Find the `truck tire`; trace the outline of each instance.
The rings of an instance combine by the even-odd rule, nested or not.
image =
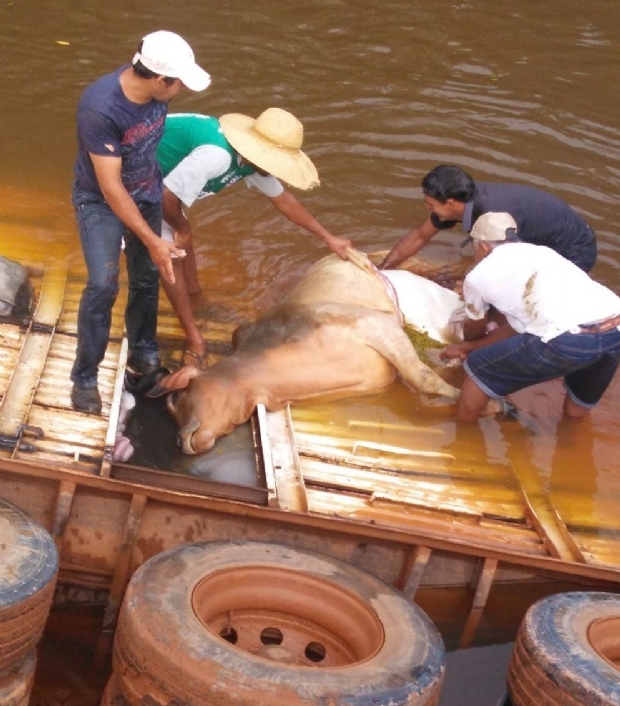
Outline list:
[[[575,592],[552,595],[539,601],[530,607],[519,629],[508,671],[508,690],[513,706],[584,706],[620,706],[620,596],[615,594],[592,592]]]
[[[34,650],[31,650],[29,654],[21,660],[17,667],[15,667],[0,674],[0,703],[3,706],[28,706],[30,701],[31,694],[34,682],[34,678],[36,662],[36,655]]]
[[[0,499],[0,536],[4,537],[0,554],[0,672],[10,669],[21,661],[34,647],[42,635],[52,602],[58,569],[58,557],[55,544],[48,532],[27,514],[7,501]]]
[[[104,690],[100,704],[100,706],[129,706],[128,702],[121,693],[116,676],[113,671],[108,681]]]
[[[119,617],[113,653],[113,666],[122,692],[129,704],[182,704],[186,706],[250,706],[318,704],[361,706],[388,703],[392,706],[433,706],[438,703],[445,665],[443,640],[425,613],[390,586],[363,571],[328,556],[274,544],[255,542],[214,542],[181,546],[156,555],[137,570],[130,582]]]

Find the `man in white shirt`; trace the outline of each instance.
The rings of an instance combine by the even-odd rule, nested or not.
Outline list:
[[[461,358],[467,374],[458,404],[457,419],[471,423],[476,420],[490,398],[499,399],[516,391],[547,380],[563,377],[566,390],[564,414],[569,417],[583,417],[598,403],[614,376],[620,357],[620,297],[590,278],[585,272],[550,248],[518,241],[515,220],[507,213],[490,212],[479,217],[470,233],[476,264],[465,278],[463,289],[467,318],[464,325],[464,342],[448,346],[440,353],[443,359]],[[506,317],[507,322],[486,335],[489,307],[494,307]]]
[[[205,358],[205,343],[193,317],[190,295],[199,291],[196,263],[193,249],[191,225],[182,208],[190,207],[196,199],[212,195],[242,179],[262,192],[286,218],[321,238],[333,252],[346,260],[346,252],[352,245],[350,240],[332,235],[282,184],[280,180],[303,191],[319,184],[317,171],[311,161],[301,150],[303,139],[303,126],[293,115],[279,108],[269,108],[255,120],[242,114],[228,114],[219,118],[196,114],[176,114],[168,116],[157,155],[164,177],[164,224],[161,237],[172,241],[187,254],[174,262],[175,282],[161,282],[186,334],[186,348],[183,355],[183,363],[201,367]]]

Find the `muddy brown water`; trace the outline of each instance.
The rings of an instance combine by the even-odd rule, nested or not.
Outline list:
[[[68,0],[13,0],[0,6],[0,42],[3,72],[0,148],[0,245],[58,258],[66,245],[71,257],[81,257],[69,199],[75,143],[74,114],[79,93],[89,82],[130,59],[142,34],[161,28],[177,31],[190,41],[201,64],[213,75],[213,85],[203,94],[182,93],[170,110],[210,113],[243,112],[254,115],[273,104],[290,110],[304,121],[306,150],[319,169],[322,185],[300,197],[333,233],[349,236],[362,251],[386,249],[426,215],[418,185],[423,175],[438,162],[456,162],[481,180],[516,181],[549,190],[572,204],[597,230],[600,254],[592,276],[620,294],[620,131],[615,87],[620,70],[620,14],[614,1],[524,0],[514,4],[480,0],[429,3],[422,0],[328,0],[230,1],[218,3],[110,1],[94,5]],[[514,396],[522,414],[518,424],[488,420],[463,429],[444,413],[428,409],[397,382],[386,395],[325,407],[325,415],[428,426],[444,433],[427,437],[430,450],[449,443],[452,453],[467,454],[478,462],[510,465],[525,484],[535,479],[547,492],[570,527],[596,527],[598,533],[620,534],[620,476],[618,460],[620,381],[618,377],[590,419],[577,424],[560,420],[561,385],[550,382]],[[284,221],[264,198],[240,185],[192,207],[202,284],[229,294],[222,310],[242,318],[266,310],[325,249],[316,239]],[[458,247],[458,234],[444,233],[430,247]]]

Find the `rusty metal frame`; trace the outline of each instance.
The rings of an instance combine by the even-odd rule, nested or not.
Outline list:
[[[620,569],[603,565],[581,564],[538,554],[529,554],[517,551],[509,546],[501,550],[481,539],[475,543],[448,530],[407,527],[390,526],[380,521],[370,523],[357,519],[323,515],[292,513],[275,508],[249,504],[229,499],[158,488],[112,478],[104,478],[71,471],[58,467],[44,467],[30,462],[0,458],[0,478],[16,478],[45,480],[58,483],[65,481],[74,482],[77,486],[130,498],[136,494],[144,494],[147,499],[182,507],[204,509],[224,514],[277,522],[290,527],[306,527],[310,530],[318,530],[412,547],[420,545],[432,550],[441,550],[458,555],[493,559],[512,565],[543,572],[551,576],[576,580],[583,579],[605,583],[612,587],[620,588]]]

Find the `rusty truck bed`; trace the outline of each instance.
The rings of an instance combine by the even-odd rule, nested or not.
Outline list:
[[[364,425],[335,424],[327,432],[313,410],[301,408],[271,414],[260,406],[251,421],[258,482],[251,488],[114,462],[111,454],[118,422],[127,348],[122,326],[123,297],[114,309],[111,340],[99,377],[104,411],[96,417],[71,410],[69,373],[75,351],[77,308],[85,274],[77,258],[68,258],[65,263],[33,268],[37,307],[30,323],[0,323],[0,495],[34,515],[52,534],[61,553],[61,584],[102,592],[107,603],[103,632],[111,633],[128,578],[149,556],[182,542],[229,538],[272,540],[324,551],[364,568],[403,590],[412,599],[427,586],[456,584],[469,586],[470,602],[461,642],[470,643],[494,589],[499,583],[543,576],[620,590],[620,538],[617,533],[597,533],[595,528],[571,533],[541,487],[521,485],[493,472],[473,473],[466,462],[450,457],[450,473],[445,472],[446,459],[419,449],[369,443]],[[235,324],[214,320],[207,324],[211,364],[226,350]],[[182,350],[181,332],[162,293],[159,334]]]

